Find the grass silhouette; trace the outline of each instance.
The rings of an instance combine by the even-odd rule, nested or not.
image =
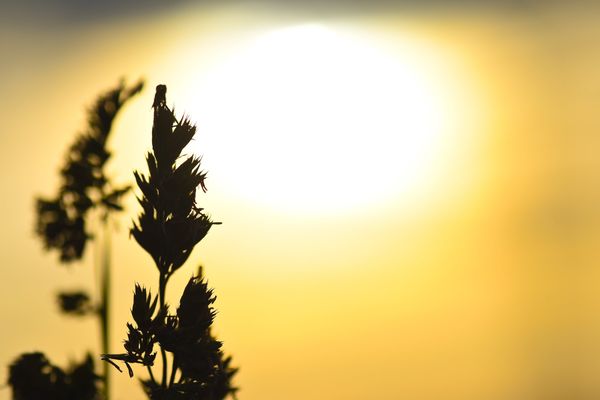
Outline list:
[[[97,283],[98,291],[94,296],[84,291],[64,291],[58,294],[58,303],[63,313],[77,317],[92,316],[98,318],[102,350],[109,353],[110,269],[110,219],[112,214],[123,210],[121,199],[130,190],[130,186],[115,186],[105,172],[105,166],[111,155],[107,145],[115,118],[129,100],[140,92],[144,86],[142,80],[128,88],[123,81],[115,87],[100,95],[88,112],[87,126],[84,132],[78,136],[68,150],[65,162],[60,171],[61,183],[57,193],[53,198],[36,198],[36,232],[48,251],[58,251],[61,264],[71,264],[81,260],[90,241],[98,245],[100,256],[96,261],[100,279]],[[109,370],[106,366],[100,375],[94,371],[94,357],[88,355],[81,364],[72,365],[65,371],[54,365],[41,353],[29,353],[19,357],[9,368],[9,381],[15,399],[109,399],[110,387]],[[97,218],[101,231],[92,232],[89,226],[93,224]]]
[[[123,210],[120,199],[130,190],[129,186],[115,187],[103,171],[110,154],[106,146],[115,116],[127,101],[142,90],[143,82],[127,88],[122,81],[117,87],[100,96],[89,112],[87,130],[79,136],[69,150],[61,173],[62,183],[55,198],[37,198],[37,219],[36,230],[46,249],[59,251],[61,263],[66,264],[80,260],[90,240],[100,247],[100,276],[98,301],[85,291],[60,292],[57,299],[63,313],[79,317],[94,315],[99,321],[102,345],[103,374],[95,372],[94,357],[88,354],[81,363],[75,363],[64,369],[52,364],[42,352],[21,354],[9,367],[9,383],[15,400],[51,399],[86,400],[109,400],[110,390],[109,370],[111,364],[122,372],[120,365],[125,364],[130,376],[134,375],[131,364],[141,364],[148,370],[148,378],[141,380],[146,395],[152,399],[189,399],[212,400],[223,399],[237,392],[231,381],[237,370],[221,350],[221,344],[210,331],[216,314],[213,305],[215,297],[204,278],[201,266],[197,275],[191,277],[181,296],[179,306],[174,314],[170,313],[165,297],[169,279],[188,259],[193,249],[215,224],[196,204],[197,187],[206,192],[205,180],[206,174],[200,170],[200,158],[193,156],[184,157],[180,154],[194,136],[196,128],[187,117],[178,119],[166,103],[166,85],[157,86],[153,106],[152,151],[147,154],[148,175],[133,172],[141,194],[138,198],[142,211],[131,229],[131,234],[137,242],[152,258],[158,270],[158,294],[153,297],[149,289],[136,285],[131,312],[135,324],[127,324],[128,336],[124,343],[125,353],[111,353],[108,348],[110,334],[108,324],[110,297],[110,234],[109,223],[111,214]],[[89,232],[89,220],[96,217],[103,232]],[[160,351],[160,371],[155,373],[155,359]]]
[[[92,357],[89,353],[80,364],[73,364],[65,371],[59,367],[52,365],[48,359],[40,352],[22,354],[9,368],[9,385],[13,388],[13,400],[92,400],[99,399],[98,377],[94,371],[94,363]]]
[[[148,378],[141,381],[149,399],[185,399],[216,400],[235,395],[236,390],[231,381],[238,369],[230,367],[231,359],[221,351],[221,344],[210,332],[216,313],[213,307],[215,297],[204,278],[201,267],[196,276],[191,277],[181,296],[179,306],[174,314],[170,313],[165,297],[170,277],[188,260],[193,249],[206,235],[211,227],[218,223],[211,220],[196,203],[196,194],[199,187],[204,191],[206,174],[200,170],[200,158],[193,155],[185,157],[181,154],[196,132],[196,128],[186,116],[178,119],[166,103],[166,85],[157,85],[153,106],[152,151],[147,154],[148,176],[135,171],[136,181],[142,195],[138,198],[142,211],[130,231],[139,245],[152,257],[158,273],[158,294],[153,296],[149,290],[136,284],[131,312],[135,324],[127,323],[128,336],[124,343],[125,353],[103,354],[102,358],[121,371],[120,363],[127,367],[130,377],[134,375],[131,364],[140,364],[148,370]],[[161,360],[160,373],[154,373],[155,361],[159,351]]]

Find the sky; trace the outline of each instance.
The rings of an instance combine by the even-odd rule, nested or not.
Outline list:
[[[124,78],[130,83],[144,77],[148,86],[119,115],[109,144],[114,153],[108,168],[116,182],[131,183],[133,169],[143,169],[150,138],[153,86],[167,84],[167,101],[197,124],[199,135],[188,151],[202,154],[209,192],[199,195],[199,204],[222,225],[214,227],[174,278],[167,295],[174,305],[188,278],[201,263],[217,296],[216,332],[239,369],[240,399],[567,399],[588,399],[600,397],[600,297],[599,293],[600,185],[599,138],[600,76],[600,7],[587,2],[369,2],[164,2],[119,2],[29,1],[5,5],[0,21],[0,122],[0,169],[5,213],[0,234],[3,245],[0,287],[3,322],[0,364],[7,365],[24,351],[42,350],[58,365],[82,357],[85,350],[100,352],[95,321],[72,319],[59,314],[53,297],[61,288],[93,288],[93,248],[78,265],[60,266],[56,254],[45,252],[34,234],[34,197],[54,194],[65,150],[85,123],[85,111],[97,95]],[[113,233],[113,350],[120,351],[135,282],[157,287],[151,260],[127,234],[139,206],[131,195]],[[138,383],[114,372],[114,399],[143,399]],[[9,389],[1,388],[0,399],[10,399]]]

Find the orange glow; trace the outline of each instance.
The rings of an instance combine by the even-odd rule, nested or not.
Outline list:
[[[579,399],[600,397],[600,330],[599,305],[600,174],[597,105],[600,64],[596,43],[600,28],[589,10],[546,9],[538,14],[523,11],[379,12],[335,16],[254,9],[240,6],[193,9],[69,28],[12,27],[21,47],[3,73],[7,77],[0,104],[3,133],[0,140],[5,216],[0,238],[3,244],[2,294],[3,336],[0,364],[7,365],[20,351],[44,350],[59,364],[80,356],[81,350],[98,348],[93,321],[75,321],[59,315],[52,300],[57,289],[92,285],[91,251],[82,265],[62,269],[33,237],[33,197],[52,191],[64,150],[84,121],[84,106],[123,75],[132,80],[143,74],[150,88],[159,83],[168,84],[168,101],[198,124],[199,138],[188,151],[202,154],[209,190],[198,201],[221,226],[213,227],[186,268],[173,277],[172,304],[199,262],[218,297],[217,334],[241,370],[237,379],[241,400],[372,399]],[[156,279],[150,260],[127,235],[138,205],[131,195],[114,237],[115,276],[112,348],[121,349],[135,281],[151,286]],[[109,168],[118,182],[132,182],[132,170],[144,168],[144,155],[150,144],[152,89],[133,100],[118,120],[110,146],[115,152]],[[143,399],[138,383],[115,372],[115,398]],[[9,399],[9,390],[0,390],[0,399]]]

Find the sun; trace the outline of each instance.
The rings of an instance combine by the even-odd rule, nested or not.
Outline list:
[[[195,79],[183,104],[194,103],[193,114],[197,115],[201,138],[197,144],[211,175],[211,184],[237,197],[273,208],[296,212],[341,212],[396,197],[405,197],[415,192],[429,179],[436,155],[440,150],[440,137],[444,127],[444,109],[439,92],[423,71],[417,56],[398,57],[367,37],[316,23],[275,30],[255,36],[226,57],[210,71]]]

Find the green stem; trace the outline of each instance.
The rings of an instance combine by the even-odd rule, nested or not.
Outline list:
[[[170,379],[169,383],[169,387],[172,387],[174,383],[177,370],[177,360],[174,354],[173,356],[172,367]]]
[[[100,286],[100,303],[99,312],[101,335],[102,354],[106,354],[110,353],[109,348],[110,333],[109,322],[110,296],[110,240],[109,225],[107,220],[103,219],[102,223],[103,233],[103,238],[102,248],[100,256]],[[103,373],[102,378],[105,396],[105,400],[110,400],[110,367],[108,363],[103,363]]]
[[[165,298],[166,286],[168,278],[167,276],[161,273],[159,280],[159,301],[161,309],[165,308]],[[161,385],[164,389],[167,387],[167,360],[166,351],[161,346],[162,368],[162,375]]]
[[[157,383],[154,376],[151,366],[147,365],[147,369],[149,373],[151,379],[154,384],[158,384]]]

